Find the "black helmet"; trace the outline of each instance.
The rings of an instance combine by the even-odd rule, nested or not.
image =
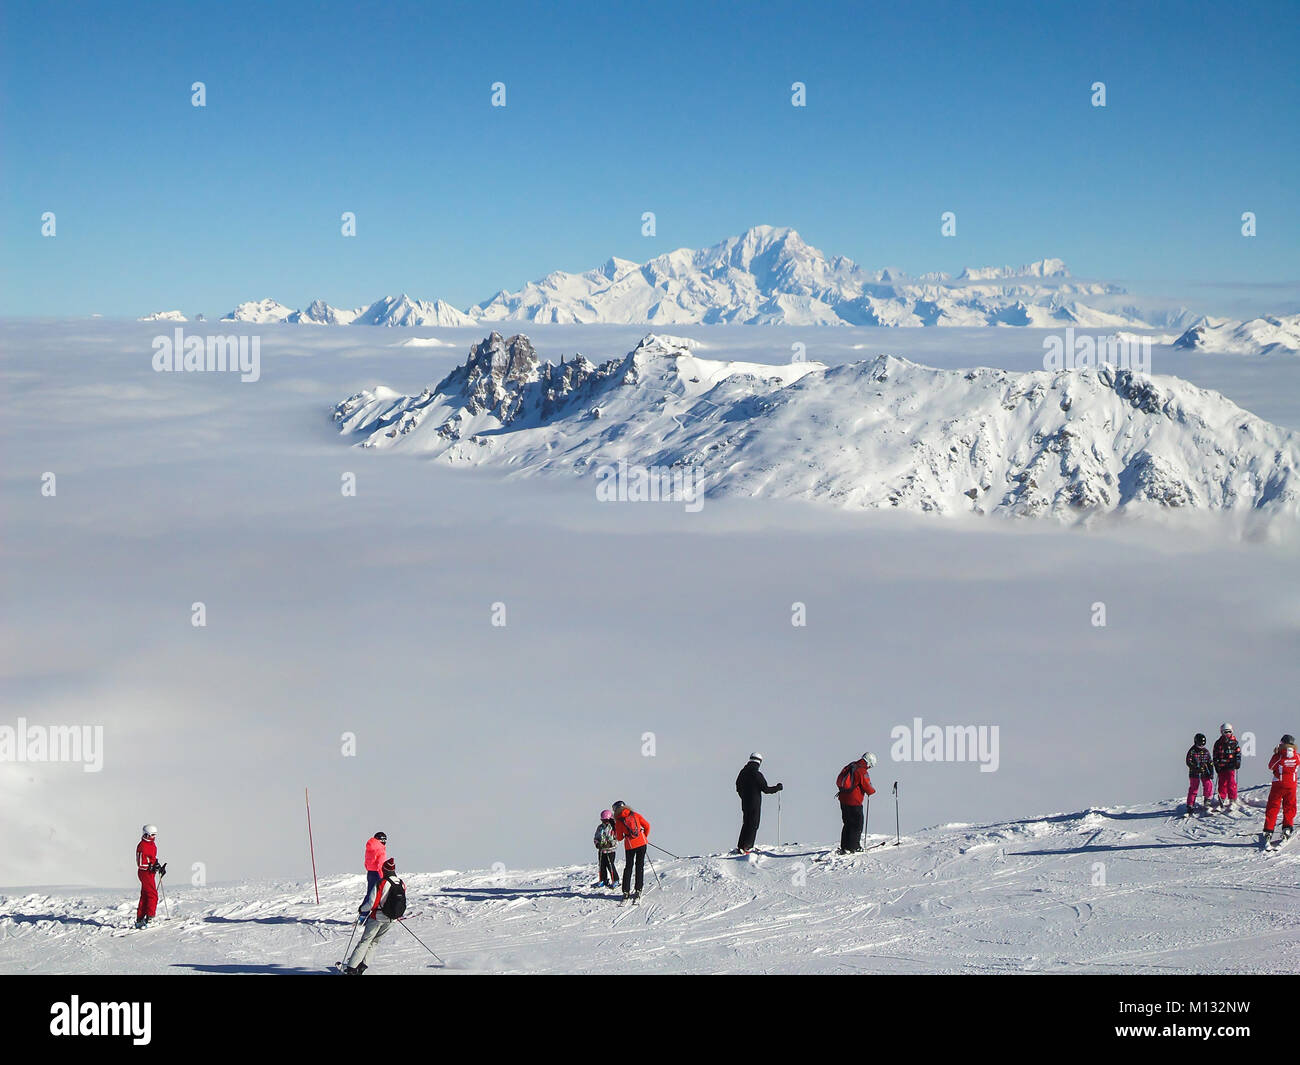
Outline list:
[[[379,831],[374,834],[373,838],[382,842],[386,843],[388,838],[385,832]]]
[[[1195,745],[1200,746],[1206,744],[1206,736],[1201,733],[1197,733],[1194,740]]]
[[[1282,745],[1296,746],[1296,741],[1294,736],[1290,734],[1284,734],[1281,739]]]
[[[613,803],[612,810],[616,815],[622,810],[628,808],[626,803],[620,800]]]

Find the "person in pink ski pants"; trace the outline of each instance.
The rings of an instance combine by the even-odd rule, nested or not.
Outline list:
[[[1197,733],[1192,747],[1188,751],[1184,761],[1189,771],[1189,787],[1186,806],[1189,813],[1193,810],[1198,789],[1203,789],[1204,809],[1208,812],[1210,799],[1213,791],[1213,766],[1210,752],[1207,748],[1205,734]]]

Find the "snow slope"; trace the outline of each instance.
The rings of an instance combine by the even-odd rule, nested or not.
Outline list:
[[[1179,349],[1205,351],[1219,354],[1252,355],[1300,354],[1300,315],[1277,317],[1270,316],[1252,319],[1248,321],[1203,317],[1182,333],[1173,343]]]
[[[649,334],[627,357],[597,366],[581,356],[561,365],[540,362],[527,337],[492,334],[472,348],[467,363],[415,397],[381,387],[355,394],[335,407],[334,420],[365,447],[405,450],[456,464],[503,466],[523,475],[553,470],[586,475],[618,462],[690,472],[708,495],[817,500],[857,509],[895,508],[923,513],[1046,516],[1069,521],[1095,513],[1172,509],[1256,512],[1269,517],[1300,518],[1300,436],[1254,417],[1221,396],[1172,377],[1148,376],[1110,368],[1054,373],[931,369],[891,355],[831,368],[810,361],[764,366],[699,359],[677,339]]]
[[[723,855],[674,858],[652,851],[646,893],[638,907],[618,907],[614,893],[595,886],[591,864],[535,871],[403,873],[412,929],[453,971],[535,973],[677,972],[706,973],[802,972],[807,973],[1288,973],[1300,966],[1300,843],[1275,855],[1262,855],[1255,844],[1265,788],[1255,788],[1242,811],[1184,821],[1174,803],[1100,808],[999,823],[934,827],[855,857],[830,857],[828,846],[762,845],[752,861]],[[365,879],[360,875],[325,876],[317,907],[310,880],[193,889],[178,876],[170,888],[171,917],[145,932],[133,932],[134,901],[128,889],[23,891],[0,898],[0,971],[11,973],[320,973],[343,955]],[[371,963],[374,974],[429,973],[442,969],[413,936],[392,928]],[[770,802],[760,838],[771,838],[775,818]],[[655,825],[666,841],[672,829]]]

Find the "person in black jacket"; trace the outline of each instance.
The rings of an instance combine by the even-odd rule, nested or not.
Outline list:
[[[1218,779],[1217,792],[1219,804],[1221,808],[1230,810],[1237,801],[1238,796],[1236,775],[1241,766],[1241,751],[1231,723],[1223,722],[1220,727],[1220,736],[1213,745],[1212,758]]]
[[[762,754],[752,752],[747,763],[737,776],[735,784],[742,806],[742,826],[737,845],[737,853],[747,854],[753,849],[760,822],[762,795],[783,791],[783,784],[769,785],[760,769]]]
[[[1212,794],[1213,764],[1211,753],[1206,747],[1206,737],[1200,733],[1196,733],[1193,745],[1188,751],[1185,760],[1189,773],[1189,787],[1185,811],[1190,814],[1196,809],[1195,804],[1198,790],[1203,788],[1204,802],[1202,811],[1208,814],[1210,806],[1210,798]]]

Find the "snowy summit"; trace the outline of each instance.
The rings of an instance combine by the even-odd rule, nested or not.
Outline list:
[[[467,362],[415,397],[380,387],[353,395],[335,407],[334,420],[363,446],[426,454],[452,464],[508,467],[515,471],[587,474],[616,462],[689,471],[706,495],[805,499],[862,509],[893,508],[927,513],[1047,516],[1068,521],[1101,512],[1179,509],[1227,510],[1300,518],[1300,435],[1265,422],[1215,393],[1174,378],[1113,369],[1018,373],[996,369],[940,370],[890,356],[832,368],[805,361],[776,366],[703,360],[673,338],[649,334],[629,355],[597,365],[581,355],[558,364],[540,361],[527,336],[493,333],[471,349]]]

